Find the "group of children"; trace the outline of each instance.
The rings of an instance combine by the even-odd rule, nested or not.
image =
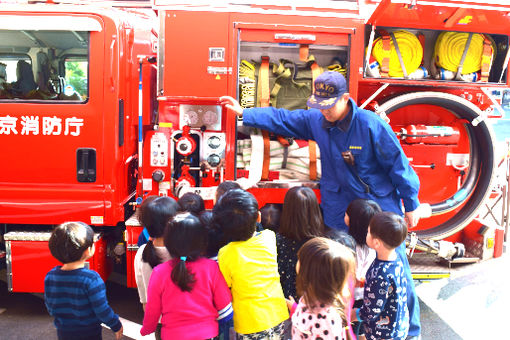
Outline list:
[[[361,199],[351,202],[344,217],[351,236],[329,230],[324,226],[316,196],[310,188],[296,187],[288,190],[281,214],[277,219],[277,233],[260,227],[261,216],[255,196],[228,181],[219,186],[212,212],[206,211],[200,197],[194,194],[183,196],[178,202],[168,197],[149,197],[142,203],[138,218],[149,234],[148,242],[140,247],[135,259],[135,273],[140,297],[145,313],[141,335],[156,332],[157,339],[228,339],[233,335],[238,339],[350,339],[365,337],[369,339],[406,339],[409,323],[406,301],[406,280],[401,262],[397,259],[395,248],[403,242],[407,234],[407,227],[402,217],[390,212],[381,212],[376,202]],[[54,316],[59,339],[100,339],[101,321],[109,326],[119,339],[122,334],[122,326],[106,301],[104,284],[95,272],[83,268],[85,262],[93,253],[93,242],[82,236],[91,233],[91,228],[81,223],[70,222],[57,227],[52,234],[49,244],[52,254],[64,264],[49,272],[45,281],[45,299],[50,314]],[[92,288],[94,299],[87,300]],[[71,258],[68,253],[77,254]],[[91,279],[77,279],[83,276]]]

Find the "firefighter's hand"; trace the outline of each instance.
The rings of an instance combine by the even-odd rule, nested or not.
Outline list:
[[[116,332],[115,331],[115,336],[116,340],[120,340],[122,338],[123,334],[123,326],[121,326],[120,330]]]
[[[234,112],[235,112],[238,117],[242,117],[243,111],[243,109],[237,100],[232,97],[228,96],[224,96],[220,97],[221,106],[222,105],[223,105]]]
[[[405,218],[408,228],[411,229],[415,227],[417,225],[420,218],[417,209],[416,210],[408,212],[405,212]]]

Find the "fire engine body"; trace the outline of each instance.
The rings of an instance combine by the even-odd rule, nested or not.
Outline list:
[[[156,18],[152,10],[132,12],[109,8],[63,5],[2,5],[0,16],[2,22],[1,33],[0,62],[7,66],[7,77],[9,77],[9,64],[12,58],[15,77],[17,62],[26,60],[32,65],[34,78],[42,85],[27,93],[6,86],[2,89],[0,109],[2,151],[0,153],[4,170],[0,176],[0,216],[7,252],[8,284],[13,291],[39,292],[43,290],[43,278],[48,269],[58,262],[50,256],[47,244],[49,227],[67,221],[82,221],[94,226],[98,234],[104,232],[96,245],[98,253],[90,265],[106,279],[110,270],[106,262],[106,236],[116,229],[122,235],[120,227],[134,209],[128,204],[134,200],[138,162],[137,154],[139,57],[153,54],[156,38],[152,32]],[[83,64],[84,92],[65,95],[64,91],[69,82],[64,67],[74,62]],[[44,57],[44,63],[38,63],[37,54]],[[43,73],[52,74],[44,80]],[[147,101],[145,108],[149,110],[151,106]],[[42,91],[43,85],[52,88]],[[145,83],[150,86],[150,78]]]
[[[507,74],[510,21],[509,6],[468,1],[445,1],[443,5],[427,1],[383,1],[379,3],[333,1],[328,8],[302,8],[291,5],[211,5],[187,6],[155,1],[159,23],[157,60],[152,52],[151,43],[155,36],[150,25],[157,19],[146,13],[68,8],[64,6],[42,6],[37,16],[88,17],[89,55],[88,97],[78,103],[13,100],[0,101],[0,118],[17,117],[17,133],[0,128],[5,168],[0,178],[0,218],[7,247],[9,286],[12,291],[41,291],[43,275],[56,263],[48,253],[45,242],[28,240],[40,230],[68,220],[82,220],[117,242],[114,231],[125,230],[127,286],[134,286],[133,263],[138,236],[142,230],[132,208],[151,195],[167,195],[176,198],[189,191],[201,194],[210,209],[217,184],[245,177],[260,205],[281,204],[289,186],[310,185],[319,195],[320,153],[310,141],[298,141],[280,146],[277,139],[248,129],[220,104],[219,97],[228,94],[241,100],[246,93],[253,95],[242,102],[245,107],[265,105],[282,95],[276,90],[271,99],[268,95],[278,80],[271,79],[272,88],[261,87],[263,73],[280,68],[295,77],[301,67],[317,63],[322,71],[329,66],[346,74],[350,95],[358,104],[388,118],[421,182],[420,201],[429,204],[432,216],[421,220],[416,230],[419,236],[430,239],[460,241],[462,232],[469,225],[490,193],[494,167],[493,140],[489,121],[502,116],[501,99],[509,87]],[[440,33],[448,31],[484,34],[494,44],[491,65],[480,81],[413,79],[406,75],[398,77],[369,73],[374,37],[384,37],[387,43],[399,29],[420,36],[424,56],[420,66],[431,69],[434,45]],[[43,133],[42,118],[54,116],[62,120],[62,131],[48,129]],[[0,16],[35,16],[32,5],[13,11],[2,10]],[[27,128],[27,117],[40,117],[41,131],[37,134]],[[242,75],[242,67],[253,67],[253,84]],[[271,160],[281,159],[290,166],[271,165]],[[32,275],[36,258],[39,272]],[[297,159],[290,162],[292,152]]]

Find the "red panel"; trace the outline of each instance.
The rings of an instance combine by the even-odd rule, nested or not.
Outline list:
[[[21,292],[44,293],[44,279],[47,273],[53,268],[62,264],[52,256],[49,250],[47,241],[11,241],[11,254],[12,282],[13,292]],[[95,243],[96,251],[93,257],[88,261],[90,269],[94,270],[99,273],[103,280],[106,280],[111,271],[106,262],[106,241],[102,239]]]
[[[354,29],[328,28],[316,28],[312,30],[307,30],[303,27],[295,26],[297,27],[282,26],[282,28],[276,27],[269,25],[238,25],[241,29],[241,41],[258,42],[309,44],[323,45],[344,46],[348,46],[348,34],[354,32]],[[287,34],[293,34],[287,38],[286,39]],[[324,30],[325,32],[320,32]]]
[[[383,0],[367,23],[379,26],[432,29],[459,31],[507,34],[510,27],[510,17],[506,14],[510,12],[510,6],[507,2],[499,4],[488,4],[483,2],[461,1],[419,1],[417,5],[413,6],[401,3],[394,3],[390,0]]]
[[[231,57],[229,42],[229,13],[219,13],[175,12],[170,11],[164,12],[165,18],[165,27],[164,34],[165,38],[164,55],[164,91],[163,96],[180,96],[219,97],[227,93],[227,75],[216,75],[208,73],[208,67],[232,67],[228,62]],[[209,48],[225,48],[225,61],[209,61]]]
[[[258,202],[260,208],[269,203],[284,203],[284,198],[289,188],[251,188],[247,190],[254,195]],[[319,189],[313,189],[317,197],[319,202],[321,198]]]

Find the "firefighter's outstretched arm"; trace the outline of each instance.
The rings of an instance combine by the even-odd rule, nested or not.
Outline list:
[[[242,117],[243,111],[243,109],[237,100],[232,97],[228,96],[224,96],[220,97],[221,106],[222,105],[223,105],[227,108],[233,111],[238,117]]]

